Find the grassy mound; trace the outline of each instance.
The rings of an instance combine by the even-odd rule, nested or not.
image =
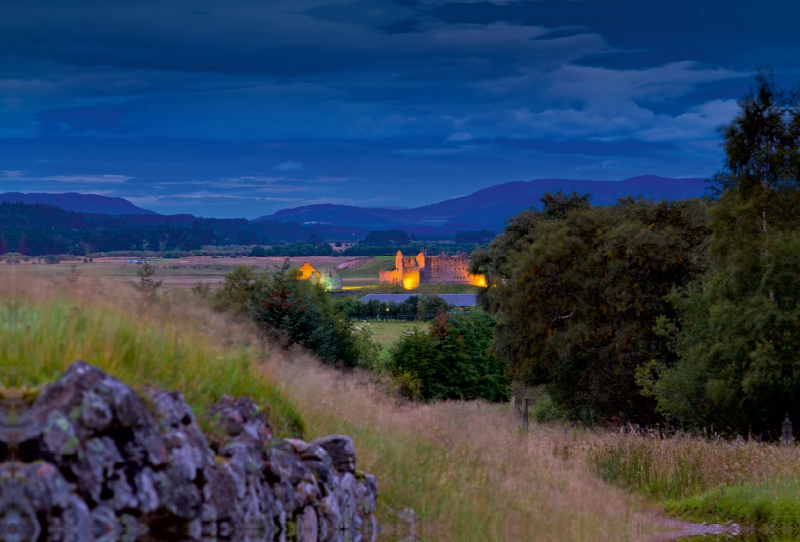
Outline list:
[[[260,345],[253,341],[232,341],[232,335],[213,314],[198,307],[158,306],[145,307],[118,297],[115,303],[103,302],[103,295],[31,295],[3,292],[0,297],[0,367],[4,368],[0,377],[1,387],[34,387],[56,380],[74,360],[82,359],[101,368],[136,389],[142,390],[149,386],[181,391],[190,405],[199,413],[224,395],[247,396],[270,409],[270,419],[276,434],[301,434],[303,425],[299,415],[271,381],[257,370]]]

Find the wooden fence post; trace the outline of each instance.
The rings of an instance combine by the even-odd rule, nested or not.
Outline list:
[[[528,422],[528,399],[523,397],[522,402],[522,406],[521,427],[523,431],[527,431],[529,423]]]

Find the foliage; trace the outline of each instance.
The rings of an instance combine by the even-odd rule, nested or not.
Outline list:
[[[382,349],[380,344],[373,339],[373,333],[369,325],[352,326],[352,339],[359,354],[358,365],[363,368],[380,374],[386,372],[386,365],[381,363],[380,354]]]
[[[250,222],[244,219],[210,219],[181,215],[173,218],[149,215],[117,216],[66,211],[52,206],[0,202],[0,254],[11,252],[35,256],[59,254],[85,255],[118,251],[196,251],[207,245],[235,245],[272,244],[277,239],[294,240],[308,237],[310,229],[298,224],[284,224],[268,221]]]
[[[455,308],[444,299],[436,295],[423,294],[410,296],[404,301],[397,303],[393,301],[387,302],[372,300],[364,302],[348,297],[340,298],[333,303],[338,313],[348,318],[375,318],[403,316],[411,319],[435,316],[441,312],[450,312]]]
[[[402,231],[396,230],[386,230],[382,231],[372,231],[360,242],[365,245],[376,246],[388,246],[407,245],[410,240],[408,234]]]
[[[675,286],[682,286],[702,271],[702,245],[708,234],[706,204],[699,200],[656,202],[623,198],[611,207],[590,207],[588,195],[556,193],[543,196],[543,211],[533,209],[521,212],[491,244],[489,250],[473,253],[470,272],[486,274],[488,287],[478,295],[480,305],[498,317],[493,346],[496,355],[509,363],[512,376],[529,386],[544,385],[555,404],[572,418],[589,422],[654,421],[654,401],[641,395],[635,380],[637,367],[652,359],[670,356],[666,339],[652,331],[659,315],[675,313],[663,297]]]
[[[391,352],[396,380],[400,374],[403,379],[410,381],[414,377],[418,380],[419,390],[409,386],[405,388],[411,399],[414,394],[425,400],[458,399],[471,399],[482,398],[491,401],[505,401],[508,397],[508,379],[504,373],[505,365],[488,352],[495,320],[483,312],[475,311],[463,315],[451,316],[442,314],[434,321],[427,332],[418,327],[400,339]]]
[[[657,331],[670,341],[679,359],[661,355],[640,373],[640,381],[657,400],[659,409],[671,419],[688,426],[698,427],[711,424],[744,434],[776,432],[786,412],[794,419],[800,418],[800,367],[797,356],[800,346],[800,221],[797,211],[800,207],[800,107],[793,96],[781,93],[767,77],[759,76],[757,89],[740,102],[741,112],[724,131],[726,158],[724,170],[715,177],[720,197],[710,211],[713,233],[709,242],[709,273],[669,297],[679,316],[659,320]]]
[[[299,344],[312,351],[325,361],[350,367],[376,365],[380,347],[372,342],[368,331],[358,332],[348,321],[335,311],[330,297],[320,285],[305,281],[297,281],[291,275],[288,257],[281,268],[271,274],[266,272],[259,274],[250,266],[240,265],[225,275],[221,286],[209,295],[204,293],[204,288],[197,286],[192,290],[201,298],[205,295],[213,308],[251,319],[256,323],[269,338],[286,345]]]
[[[542,423],[561,421],[565,421],[568,416],[552,399],[547,393],[543,394],[535,401],[531,410],[531,416],[534,421]]]
[[[159,288],[160,288],[164,280],[157,280],[154,278],[156,267],[146,261],[137,269],[137,274],[140,278],[139,282],[133,282],[132,285],[138,293],[143,301],[148,302],[154,301],[157,297]],[[77,277],[74,278],[77,282]]]

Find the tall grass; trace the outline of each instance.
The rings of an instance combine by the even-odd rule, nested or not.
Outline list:
[[[773,480],[800,480],[800,447],[783,447],[752,442],[713,442],[685,437],[681,439],[663,439],[639,436],[618,436],[609,435],[589,448],[589,460],[601,477],[612,484],[635,491],[658,500],[677,499],[696,494],[724,485],[729,486],[747,482],[758,483]]]
[[[700,522],[723,523],[734,522],[753,527],[796,532],[800,526],[800,448],[748,442],[713,442],[691,438],[676,439],[662,439],[638,436],[607,436],[588,448],[587,458],[597,473],[607,482],[662,502],[666,511],[683,519]]]
[[[140,390],[151,386],[182,391],[188,403],[200,413],[223,395],[247,395],[270,408],[270,421],[278,434],[299,434],[303,427],[301,418],[272,382],[257,370],[262,347],[244,327],[234,325],[210,311],[183,301],[171,304],[168,298],[158,305],[142,305],[124,286],[69,289],[55,287],[47,283],[21,279],[4,272],[0,292],[0,386],[5,387],[36,387],[58,378],[74,360],[84,359]]]
[[[393,523],[397,512],[407,507],[414,509],[422,521],[417,532],[426,540],[458,541],[497,540],[547,540],[560,541],[639,540],[656,530],[653,515],[642,498],[609,487],[589,470],[584,453],[564,453],[560,450],[580,450],[573,443],[584,438],[555,427],[536,426],[528,433],[520,433],[508,406],[474,402],[444,402],[433,404],[398,403],[367,375],[344,375],[295,354],[290,361],[278,359],[263,367],[302,414],[310,437],[336,432],[352,435],[358,445],[358,468],[375,473],[381,483],[380,518],[385,525]]]

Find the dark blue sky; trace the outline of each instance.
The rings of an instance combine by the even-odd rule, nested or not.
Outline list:
[[[717,127],[731,119],[757,68],[772,68],[779,83],[793,86],[800,78],[800,2],[723,0],[450,1],[446,0],[138,0],[134,2],[99,0],[4,0],[0,25],[0,191],[82,191],[126,197],[137,204],[164,213],[188,212],[206,216],[256,217],[286,207],[325,202],[375,206],[415,206],[461,195],[498,183],[548,177],[615,180],[637,175],[708,176],[720,168],[721,158]]]

